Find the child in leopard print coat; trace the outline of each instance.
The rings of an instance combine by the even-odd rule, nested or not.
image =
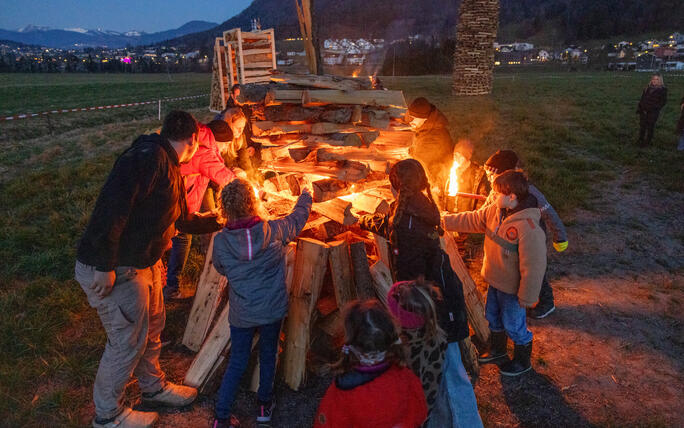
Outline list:
[[[422,384],[429,410],[434,407],[438,394],[442,373],[445,351],[447,347],[446,336],[438,325],[435,301],[441,300],[441,293],[437,287],[432,286],[422,279],[412,281],[403,281],[395,283],[388,293],[387,301],[390,311],[399,323],[402,329],[402,341],[409,347],[409,364],[414,373],[418,376]]]

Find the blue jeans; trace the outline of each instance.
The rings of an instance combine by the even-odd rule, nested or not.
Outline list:
[[[192,239],[192,235],[188,234],[180,233],[172,238],[172,246],[167,267],[167,277],[166,284],[163,290],[165,297],[179,289],[179,278],[184,268],[190,251]]]
[[[503,292],[489,285],[487,295],[485,313],[491,331],[496,332],[500,332],[505,330],[507,334],[516,345],[525,345],[532,341],[533,335],[531,331],[527,328],[526,319],[526,309],[520,306],[517,295]]]
[[[216,418],[223,419],[229,418],[238,388],[249,361],[254,333],[258,329],[260,334],[259,343],[259,362],[260,376],[257,397],[260,402],[268,402],[272,400],[276,358],[279,336],[282,320],[274,323],[251,328],[240,328],[231,326],[231,348],[228,366],[219,389],[216,403],[215,414]]]
[[[458,342],[453,342],[448,345],[445,355],[445,361],[438,396],[427,423],[427,428],[442,428],[446,427],[463,428],[481,428],[483,425],[478,411],[476,399],[472,385],[461,360],[461,355]]]

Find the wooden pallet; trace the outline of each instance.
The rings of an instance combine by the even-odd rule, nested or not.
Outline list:
[[[226,68],[230,73],[230,80],[240,84],[269,82],[272,70],[277,69],[274,32],[273,28],[256,32],[244,32],[237,28],[223,32],[223,42],[230,54],[225,57],[227,61]]]

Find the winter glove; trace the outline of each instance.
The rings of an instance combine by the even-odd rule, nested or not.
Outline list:
[[[568,241],[564,241],[562,242],[553,242],[553,246],[556,251],[558,252],[562,252],[566,250],[568,246]]]

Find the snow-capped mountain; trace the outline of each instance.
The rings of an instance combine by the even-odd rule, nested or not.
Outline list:
[[[123,32],[101,29],[87,29],[79,27],[58,29],[42,26],[28,25],[14,31],[0,29],[0,40],[8,40],[27,44],[44,46],[54,48],[77,48],[101,46],[115,48],[120,47],[152,44],[177,37],[210,29],[219,24],[202,21],[191,21],[176,29],[153,33],[134,30]]]

